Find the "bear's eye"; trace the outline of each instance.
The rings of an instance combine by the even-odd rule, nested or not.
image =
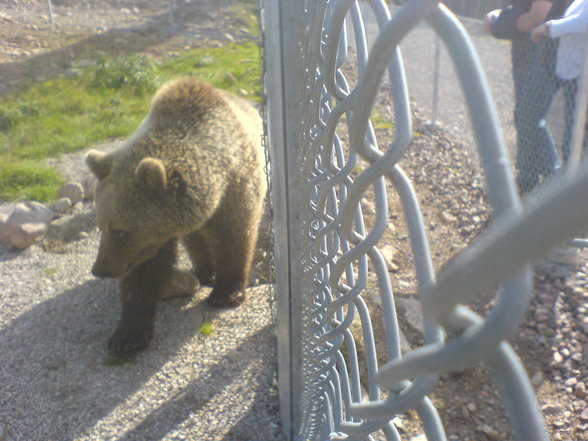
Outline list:
[[[111,234],[115,240],[123,240],[128,239],[128,238],[130,234],[129,232],[122,230],[118,230],[114,229],[110,231]]]

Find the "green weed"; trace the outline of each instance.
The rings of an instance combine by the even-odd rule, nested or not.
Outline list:
[[[154,68],[153,63],[148,57],[140,55],[126,57],[121,57],[113,59],[104,56],[100,59],[94,72],[91,84],[94,87],[100,89],[129,90],[138,95],[142,95],[145,93],[152,92],[156,89],[158,82],[157,78],[154,74]]]
[[[205,322],[199,327],[198,332],[205,337],[207,337],[213,334],[214,332],[214,328],[213,324],[209,322]]]

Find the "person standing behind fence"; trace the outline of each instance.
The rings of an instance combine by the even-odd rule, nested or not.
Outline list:
[[[537,44],[531,40],[529,32],[544,21],[561,15],[567,6],[568,0],[516,0],[510,7],[490,12],[486,17],[485,23],[489,32],[497,38],[510,39],[512,43],[511,53],[515,98],[514,120],[517,136],[517,151],[516,155],[517,185],[521,194],[527,194],[546,177],[559,167],[559,161],[554,143],[545,120],[550,104],[558,86],[558,81],[555,75],[555,55],[557,42],[551,41]]]
[[[564,162],[569,159],[571,136],[574,121],[575,105],[575,100],[578,88],[578,83],[582,70],[583,62],[586,51],[585,47],[588,36],[588,0],[574,0],[566,10],[562,18],[550,20],[534,28],[531,34],[532,41],[538,42],[546,35],[552,39],[560,38],[559,46],[557,51],[556,72],[564,91],[565,107],[565,127],[562,151]],[[585,135],[584,140],[584,148],[586,148],[587,139]]]

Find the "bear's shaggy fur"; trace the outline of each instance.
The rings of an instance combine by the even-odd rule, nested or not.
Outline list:
[[[127,354],[146,348],[152,337],[156,302],[159,298],[171,295],[174,285],[191,292],[198,286],[195,279],[174,269],[177,239],[183,242],[193,263],[195,273],[200,283],[213,285],[213,290],[207,300],[212,306],[223,307],[237,306],[244,301],[243,290],[247,285],[266,188],[264,169],[265,160],[261,145],[262,127],[257,111],[245,101],[198,80],[186,78],[165,84],[155,95],[149,114],[137,130],[118,151],[108,154],[90,150],[86,157],[87,164],[98,180],[95,196],[97,222],[102,234],[97,258],[92,270],[95,276],[119,279],[122,308],[122,317],[109,343],[109,349],[116,354]]]

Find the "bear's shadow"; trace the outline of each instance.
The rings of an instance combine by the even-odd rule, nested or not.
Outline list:
[[[145,393],[145,385],[186,343],[194,338],[203,322],[212,320],[220,312],[206,306],[204,299],[207,294],[205,290],[199,290],[194,299],[173,299],[162,301],[158,306],[155,335],[149,349],[122,363],[110,356],[106,348],[106,343],[116,324],[119,312],[116,283],[110,281],[90,280],[31,308],[12,322],[0,332],[0,359],[4,359],[0,372],[1,402],[11,403],[12,415],[0,411],[0,423],[4,423],[9,439],[58,439],[63,440],[84,439],[84,434],[94,429],[120,405]],[[272,333],[267,325],[247,337],[223,359],[204,368],[204,373],[181,387],[130,431],[118,438],[126,440],[154,440],[162,438],[190,415],[207,404],[216,394],[210,383],[220,392],[240,373],[234,366],[245,368],[250,362],[241,355],[254,352]],[[244,439],[238,425],[247,421],[246,415],[236,423],[225,440]],[[272,352],[262,353],[263,365],[271,365]],[[24,421],[11,425],[11,421],[19,420],[18,415],[26,417]],[[257,393],[268,393],[265,389]]]

